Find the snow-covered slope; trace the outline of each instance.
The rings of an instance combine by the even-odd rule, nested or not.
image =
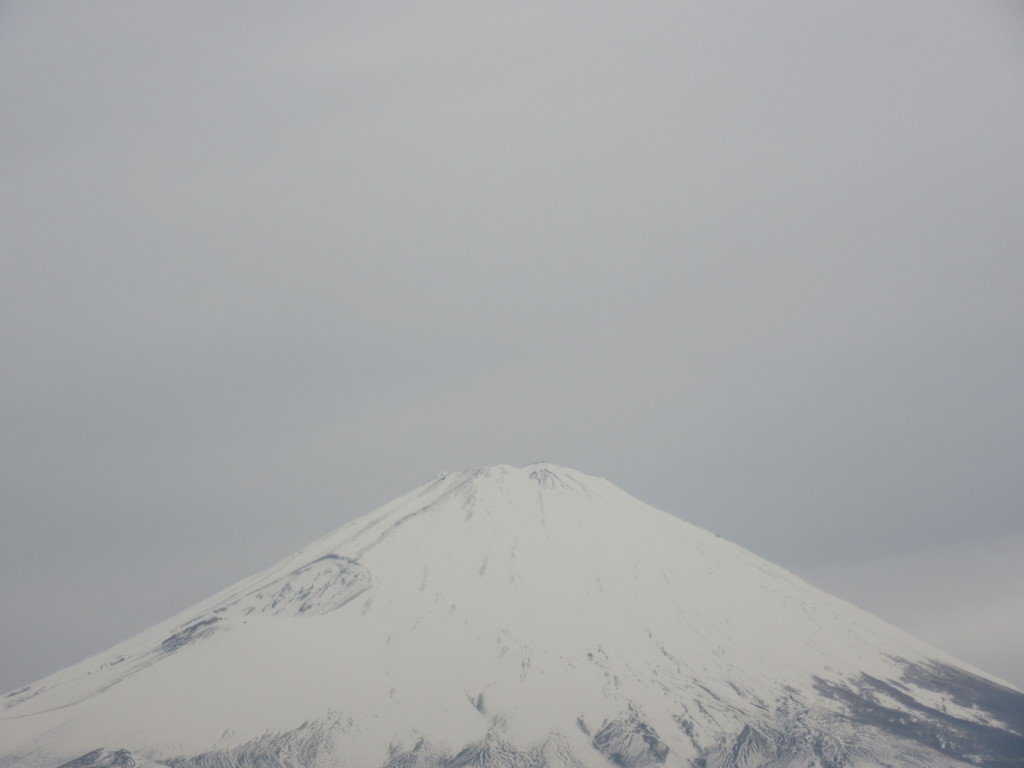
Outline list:
[[[1024,696],[732,544],[633,499],[605,480],[547,464],[448,473],[306,547],[288,559],[103,654],[0,698],[0,767],[164,766],[181,768],[510,766],[627,766],[897,766],[1024,765]]]

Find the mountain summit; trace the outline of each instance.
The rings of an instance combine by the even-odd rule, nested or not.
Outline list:
[[[1024,694],[961,663],[728,542],[636,500],[603,479],[547,464],[447,473],[300,550],[282,562],[100,655],[0,698],[0,768],[463,768],[642,768],[658,766],[816,768],[1024,766]]]

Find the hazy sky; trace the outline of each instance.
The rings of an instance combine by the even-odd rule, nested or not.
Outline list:
[[[546,460],[605,476],[637,497],[734,541],[975,665],[1024,687],[1024,126],[1024,12],[1017,1],[943,0],[536,2],[7,2],[0,9],[0,690],[12,689],[104,649],[447,469]]]

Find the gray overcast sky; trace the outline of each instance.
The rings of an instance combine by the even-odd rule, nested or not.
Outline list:
[[[640,498],[732,540],[983,669],[1024,687],[1024,159],[1024,13],[1016,2],[941,0],[538,2],[8,2],[0,7],[0,689],[11,690],[126,638],[446,469],[547,460],[604,476]]]

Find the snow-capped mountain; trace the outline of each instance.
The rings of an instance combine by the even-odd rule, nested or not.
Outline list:
[[[1024,694],[937,651],[729,542],[639,502],[603,479],[546,464],[446,473],[363,518],[355,520],[265,571],[104,653],[0,698],[0,767],[281,768],[589,768],[810,766],[1024,766]]]

